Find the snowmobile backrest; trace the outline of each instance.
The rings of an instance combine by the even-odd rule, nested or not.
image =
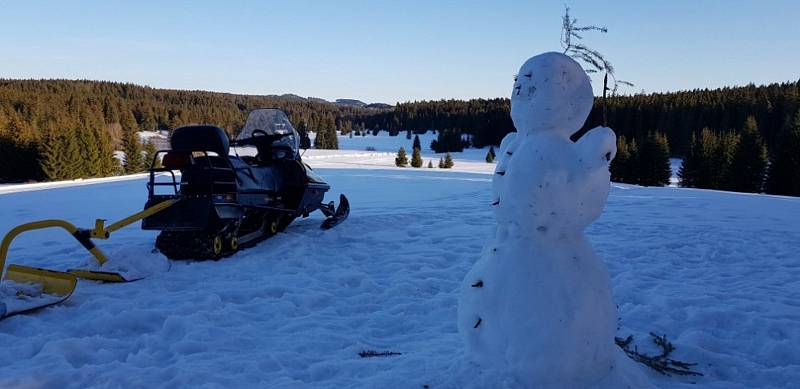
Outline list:
[[[229,142],[227,134],[219,127],[207,125],[190,125],[180,127],[174,130],[170,141],[172,150],[177,151],[212,151],[216,153],[220,156],[227,157],[229,153]]]

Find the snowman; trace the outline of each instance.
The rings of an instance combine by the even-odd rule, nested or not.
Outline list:
[[[508,134],[502,141],[492,185],[492,203],[497,223],[479,259],[463,281],[458,312],[458,327],[466,342],[467,359],[485,375],[494,374],[515,386],[540,388],[599,387],[617,388],[650,386],[638,368],[614,343],[618,314],[611,295],[610,276],[604,264],[595,254],[583,230],[600,215],[607,199],[610,184],[609,163],[616,153],[616,136],[610,128],[596,127],[574,142],[569,137],[581,128],[592,107],[593,94],[589,78],[579,64],[561,53],[545,53],[528,59],[519,70],[511,96],[511,116],[518,132]]]

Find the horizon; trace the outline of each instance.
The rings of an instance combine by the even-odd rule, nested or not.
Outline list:
[[[277,94],[273,93],[257,94],[241,93],[201,89],[181,89],[164,87],[160,87],[132,82],[110,80],[88,79],[46,78],[8,78],[0,77],[0,81],[55,81],[108,83],[129,84],[139,87],[170,91],[197,92],[224,94],[253,97],[283,97],[292,96],[304,99],[320,99],[333,104],[337,103],[337,100],[356,100],[368,104],[384,104],[391,105],[430,101],[442,101],[451,100],[460,101],[500,99],[510,99],[506,96],[488,97],[448,98],[398,101],[394,103],[388,103],[381,101],[365,101],[344,96],[331,100],[326,99],[316,96],[304,96],[293,93],[289,93]],[[712,91],[716,90],[742,88],[750,86],[759,87],[767,87],[771,85],[778,85],[790,83],[800,83],[800,77],[796,80],[777,81],[764,83],[752,83],[701,88],[675,90],[662,92],[650,91],[643,93],[647,95],[690,92],[704,90]],[[640,91],[635,93],[618,93],[615,97],[620,97],[640,95]]]
[[[560,51],[562,4],[507,1],[489,4],[468,2],[455,7],[445,3],[359,4],[354,2],[270,5],[258,3],[229,7],[200,1],[189,6],[144,2],[135,4],[89,1],[78,3],[43,2],[6,4],[7,23],[0,26],[0,48],[8,58],[0,78],[90,80],[130,83],[159,89],[194,90],[256,96],[291,94],[328,100],[353,99],[369,103],[393,104],[412,101],[507,98],[518,66],[530,56],[547,51]],[[620,2],[613,9],[582,0],[568,4],[579,25],[595,24],[608,27],[608,34],[586,33],[584,43],[601,52],[615,65],[618,78],[634,82],[634,88],[622,88],[619,94],[657,93],[791,82],[800,78],[793,65],[800,58],[800,41],[783,37],[796,35],[800,5],[785,0],[766,3],[681,1],[664,4]],[[595,75],[593,84],[596,95],[600,91]]]

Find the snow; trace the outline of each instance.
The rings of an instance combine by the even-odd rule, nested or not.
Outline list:
[[[671,158],[669,159],[671,174],[669,185],[671,187],[675,187],[679,186],[680,181],[678,173],[683,163],[683,159],[679,158]]]
[[[439,169],[394,168],[393,159],[374,167],[366,162],[385,157],[364,155],[362,146],[308,161],[332,184],[331,198],[345,192],[352,202],[351,218],[332,230],[320,231],[321,214],[297,221],[280,235],[219,262],[171,262],[171,268],[148,268],[149,277],[125,285],[80,281],[74,295],[65,303],[0,321],[0,387],[82,388],[87,387],[334,387],[463,388],[491,380],[463,367],[464,344],[457,327],[457,304],[462,280],[480,257],[482,245],[495,224],[491,201],[493,165],[481,161],[486,152],[472,151],[481,174]],[[675,358],[696,363],[704,378],[664,377],[646,369],[647,378],[661,388],[793,388],[800,380],[800,220],[800,198],[794,198],[680,188],[647,188],[613,183],[603,215],[585,231],[588,239],[608,267],[619,316],[618,337],[633,334],[640,349],[654,352],[647,333],[666,334],[676,347]],[[89,228],[97,217],[116,220],[142,209],[146,196],[145,179],[140,176],[54,184],[19,193],[10,185],[0,197],[0,233],[20,223],[47,218],[62,218]],[[91,260],[87,252],[63,230],[23,233],[13,244],[7,262],[65,270]],[[115,232],[108,241],[95,241],[112,259],[111,266],[129,263],[163,263],[160,254],[152,252],[156,233],[132,226]],[[402,136],[384,137],[389,153],[412,142]],[[401,352],[400,356],[359,358],[362,350]],[[471,159],[454,153],[457,168]],[[513,382],[494,381],[492,387],[513,386]]]
[[[487,240],[480,258],[462,282],[458,313],[459,331],[465,339],[467,360],[486,378],[479,386],[490,386],[501,377],[520,387],[554,388],[569,387],[640,388],[651,386],[641,371],[614,343],[617,313],[611,294],[610,276],[605,265],[594,253],[583,232],[602,212],[610,187],[609,161],[616,154],[616,136],[610,128],[597,126],[574,143],[569,137],[580,128],[591,110],[593,97],[589,78],[577,62],[561,53],[545,53],[528,59],[519,70],[511,97],[511,116],[519,133],[508,135],[502,143],[493,180],[492,203],[498,224]]]

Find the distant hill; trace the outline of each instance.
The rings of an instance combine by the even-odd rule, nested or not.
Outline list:
[[[353,99],[337,99],[336,102],[337,105],[354,107],[363,108],[367,106],[367,103],[365,103],[359,100]]]

